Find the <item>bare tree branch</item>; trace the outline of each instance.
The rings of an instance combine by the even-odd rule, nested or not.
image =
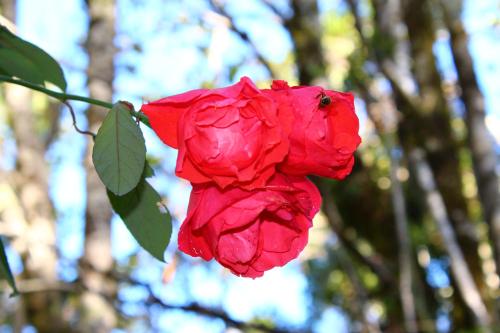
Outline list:
[[[197,303],[192,303],[185,305],[177,305],[169,304],[154,295],[149,285],[141,284],[147,288],[150,294],[147,303],[150,305],[158,305],[166,309],[176,309],[199,314],[211,318],[220,319],[225,322],[227,326],[236,328],[242,330],[255,330],[267,333],[305,333],[308,331],[297,331],[275,328],[262,324],[247,322],[237,320],[231,317],[225,312],[223,310],[205,307]],[[134,281],[135,286],[139,284]]]
[[[392,87],[398,95],[400,95],[404,102],[415,112],[419,113],[424,109],[418,98],[408,86],[408,85],[401,81],[399,73],[397,73],[397,65],[391,60],[386,58],[382,60],[373,52],[374,48],[370,47],[370,42],[364,31],[362,20],[359,14],[358,5],[358,0],[347,0],[351,12],[354,18],[355,27],[361,40],[361,43],[366,56],[375,61],[378,71],[390,82]]]
[[[450,259],[451,270],[463,299],[469,309],[474,316],[478,325],[484,329],[488,330],[491,320],[486,307],[465,260],[462,250],[459,245],[447,213],[443,199],[437,189],[432,171],[425,158],[422,150],[416,149],[410,153],[410,160],[416,172],[419,185],[424,193],[431,214],[435,220],[443,240],[444,245]]]
[[[271,64],[261,53],[258,49],[255,44],[250,38],[246,32],[237,27],[232,16],[228,14],[223,6],[214,0],[210,0],[209,2],[214,12],[222,16],[228,20],[229,24],[229,28],[241,38],[252,50],[254,54],[257,59],[269,72],[272,77],[276,77],[276,73],[273,69]]]
[[[400,300],[402,304],[405,328],[407,332],[414,333],[418,332],[417,318],[415,300],[413,292],[413,280],[412,265],[413,259],[411,242],[408,227],[407,215],[403,189],[397,176],[397,172],[399,168],[399,158],[396,153],[391,139],[387,146],[390,156],[391,165],[390,176],[392,185],[391,190],[392,204],[395,217],[399,252],[398,255]],[[396,135],[392,134],[391,138]]]
[[[308,333],[311,331],[307,331],[290,330],[282,328],[275,328],[268,325],[237,320],[233,318],[223,310],[207,307],[195,302],[182,305],[168,303],[156,296],[150,284],[134,279],[127,275],[116,272],[100,271],[92,267],[88,264],[83,263],[82,266],[86,269],[91,270],[98,274],[102,274],[118,283],[124,283],[145,288],[148,292],[146,303],[149,306],[156,305],[169,310],[180,310],[194,313],[211,318],[223,320],[227,326],[236,328],[244,331],[251,330],[267,333]],[[89,290],[87,286],[80,281],[69,283],[60,281],[52,283],[41,279],[26,279],[24,280],[18,280],[17,284],[21,295],[36,293],[43,293],[57,291],[78,294],[88,291],[97,292],[103,297],[112,301],[107,294],[94,290]]]

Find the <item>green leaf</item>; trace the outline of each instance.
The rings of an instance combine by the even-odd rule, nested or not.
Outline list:
[[[33,83],[43,85],[44,81],[49,82],[59,87],[62,91],[66,91],[67,85],[63,71],[59,64],[50,55],[40,48],[31,43],[24,40],[11,33],[6,27],[0,25],[0,70],[9,75]]]
[[[12,77],[16,77],[21,78],[26,81],[36,84],[42,85],[44,84],[44,80],[41,74],[32,62],[27,59],[23,57],[19,57],[18,53],[13,50],[4,48],[0,48],[0,66],[5,74]]]
[[[130,115],[128,107],[122,103],[116,103],[108,113],[99,130],[96,137],[92,155],[95,168],[101,180],[110,191],[117,195],[123,195],[129,192],[136,187],[140,180],[144,169],[146,154],[145,142],[141,131]]]
[[[155,176],[155,172],[153,168],[151,167],[150,163],[146,160],[143,173],[143,177],[146,178],[150,178],[154,176]]]
[[[123,196],[117,196],[108,190],[108,196],[112,206],[115,211],[122,219],[133,236],[143,248],[160,261],[164,261],[164,252],[169,243],[172,231],[171,217],[167,210],[161,203],[161,197],[147,181],[142,180],[135,189]]]
[[[14,278],[12,274],[9,266],[4,248],[2,241],[0,236],[0,279],[5,279],[12,288],[14,292],[13,295],[19,294],[15,284]]]

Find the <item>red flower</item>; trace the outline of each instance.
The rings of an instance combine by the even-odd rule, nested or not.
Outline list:
[[[277,266],[282,266],[298,256],[308,242],[308,230],[312,224],[312,218],[319,210],[321,203],[321,197],[316,187],[307,178],[297,177],[288,177],[279,173],[270,179],[265,188],[248,191],[233,187],[222,190],[218,187],[210,184],[194,185],[190,200],[187,216],[180,229],[178,240],[180,250],[194,257],[201,257],[206,260],[214,258],[220,263],[231,270],[236,275],[255,278],[263,275],[265,271]]]
[[[143,105],[141,110],[148,116],[153,129],[166,144],[179,150],[175,174],[196,184],[214,182],[223,188],[233,185],[249,190],[265,186],[266,182],[275,172],[276,164],[284,160],[289,148],[288,134],[290,130],[293,114],[279,114],[277,104],[255,87],[250,79],[243,77],[238,84],[224,88],[210,90],[200,89],[169,97]]]
[[[283,110],[282,113],[292,113],[295,119],[290,136],[290,148],[287,158],[280,166],[280,170],[287,174],[301,176],[311,174],[338,179],[343,179],[351,172],[354,162],[354,152],[359,145],[362,139],[358,136],[359,122],[354,110],[353,94],[324,90],[320,87],[289,87],[285,81],[275,80],[271,90],[264,90],[264,93],[274,99]]]
[[[354,152],[360,143],[358,119],[354,111],[354,103],[352,94],[325,90],[319,87],[289,87],[286,81],[274,81],[271,89],[260,90],[245,76],[235,85],[214,90],[201,89],[162,99],[142,106],[142,110],[148,117],[155,132],[166,144],[179,149],[176,168],[176,175],[191,181],[193,185],[187,216],[179,232],[179,249],[187,254],[207,260],[214,258],[237,275],[255,278],[263,275],[265,271],[277,266],[282,266],[298,256],[308,242],[308,230],[312,225],[312,219],[320,207],[321,197],[317,189],[305,176],[311,174],[342,179],[350,173],[354,162]]]

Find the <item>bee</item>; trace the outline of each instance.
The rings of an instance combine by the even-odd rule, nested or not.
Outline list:
[[[328,106],[331,102],[331,98],[323,92],[321,92],[317,97],[321,98],[320,99],[319,107],[323,107]]]

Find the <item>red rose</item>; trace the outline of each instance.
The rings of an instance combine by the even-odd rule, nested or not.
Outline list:
[[[249,190],[265,186],[266,181],[275,173],[276,164],[284,160],[289,148],[288,136],[293,115],[289,114],[279,114],[277,105],[271,98],[265,95],[248,78],[244,77],[237,84],[224,88],[210,90],[204,89],[196,90],[163,99],[143,105],[141,109],[148,117],[154,131],[166,144],[179,149],[176,170],[177,175],[190,181],[195,184],[205,183],[213,181],[223,188],[232,184]]]
[[[312,224],[312,218],[319,210],[321,203],[321,197],[316,187],[307,178],[297,177],[288,177],[278,173],[271,178],[265,188],[248,191],[233,187],[224,189],[208,184],[193,186],[186,220],[182,224],[178,237],[179,249],[189,255],[207,260],[214,258],[220,263],[231,270],[236,275],[255,278],[263,275],[265,271],[277,266],[282,266],[298,256],[307,243],[308,231]]]
[[[353,94],[328,90],[324,90],[320,87],[289,87],[285,81],[275,80],[270,91],[265,89],[264,93],[274,99],[284,111],[280,113],[292,113],[296,118],[290,134],[290,148],[287,158],[280,166],[280,170],[287,174],[300,176],[312,174],[338,179],[343,179],[351,172],[354,162],[354,152],[359,145],[361,140],[358,134],[359,122],[354,110]]]

